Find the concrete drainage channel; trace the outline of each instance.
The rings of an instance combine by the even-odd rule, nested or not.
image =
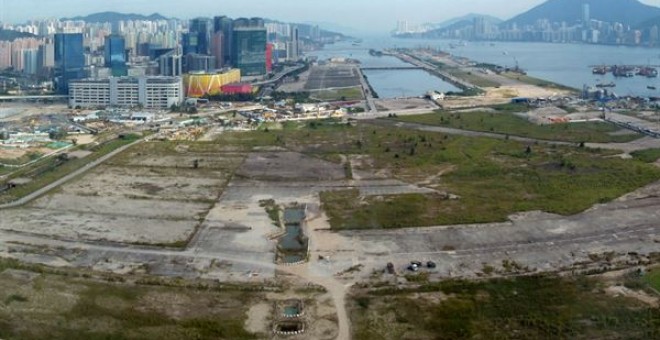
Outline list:
[[[304,314],[304,305],[302,300],[293,299],[285,301],[277,302],[275,308],[277,316],[280,320],[273,324],[273,333],[280,335],[296,335],[303,334],[306,330],[306,323],[301,319]]]
[[[291,266],[306,263],[308,256],[308,248],[309,244],[307,236],[304,235],[303,228],[303,224],[306,218],[306,206],[295,206],[284,209],[285,234],[279,238],[277,249],[278,251],[278,263]]]

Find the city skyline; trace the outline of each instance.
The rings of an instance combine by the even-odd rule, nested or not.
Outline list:
[[[50,17],[62,18],[80,16],[103,11],[131,12],[144,14],[159,13],[163,15],[185,19],[201,16],[212,16],[220,14],[236,17],[251,17],[256,16],[292,22],[307,22],[324,23],[327,29],[341,28],[351,33],[368,33],[387,32],[396,24],[397,20],[407,20],[412,23],[439,22],[470,13],[488,14],[507,19],[544,2],[546,0],[519,0],[504,6],[491,0],[467,0],[458,5],[447,0],[412,0],[404,3],[396,0],[383,0],[376,8],[370,0],[340,0],[330,3],[311,4],[303,0],[286,0],[273,3],[260,0],[247,0],[240,3],[228,3],[220,5],[210,0],[199,0],[194,7],[179,5],[172,0],[166,0],[156,3],[152,1],[142,0],[131,1],[119,0],[103,3],[80,0],[63,0],[53,1],[46,4],[38,0],[27,0],[19,2],[2,0],[0,21],[10,23],[21,23],[29,20]],[[642,0],[641,2],[649,5],[660,6],[660,0]],[[380,18],[374,22],[368,18]],[[424,8],[433,10],[419,10]],[[367,17],[364,13],[370,13]]]

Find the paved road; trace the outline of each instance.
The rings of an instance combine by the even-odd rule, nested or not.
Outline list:
[[[374,99],[373,94],[367,80],[364,76],[362,70],[358,69],[358,71],[360,78],[361,85],[363,89],[363,93],[365,94],[367,106],[367,112],[371,113],[372,114],[377,114],[378,112],[375,102],[375,97]]]
[[[18,207],[28,203],[76,177],[81,175],[87,172],[125,150],[143,141],[142,139],[121,147],[107,154],[77,170],[26,196],[16,201],[0,205],[0,210]]]

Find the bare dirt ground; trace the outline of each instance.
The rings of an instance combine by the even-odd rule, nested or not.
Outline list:
[[[501,86],[498,88],[486,88],[486,94],[482,96],[470,97],[448,97],[441,105],[447,109],[451,109],[493,105],[509,103],[512,98],[520,97],[533,98],[545,98],[559,96],[563,96],[569,92],[553,89],[549,89],[527,84],[520,83],[513,85]]]
[[[29,117],[62,112],[68,112],[69,110],[66,104],[46,104],[24,103],[0,103],[0,122],[5,122],[12,121]]]
[[[387,112],[390,111],[394,113],[398,110],[428,109],[429,112],[439,108],[436,104],[431,101],[427,99],[421,98],[407,98],[405,99],[380,99],[374,100],[377,106],[379,111],[383,111]]]
[[[304,91],[305,85],[309,78],[311,72],[309,71],[304,72],[299,75],[298,81],[293,80],[285,82],[277,88],[277,91],[288,92],[299,92]]]
[[[237,172],[237,175],[253,179],[296,180],[300,181],[309,180],[323,180],[344,179],[346,176],[343,168],[339,165],[293,152],[273,152],[269,153],[253,153],[249,155],[244,164]]]
[[[138,169],[130,167],[123,167],[103,166],[96,169],[83,178],[62,188],[63,193],[81,196],[120,196],[132,198],[189,201],[206,201],[213,200],[217,197],[218,189],[225,182],[221,179],[201,178],[180,175],[174,176],[162,176],[157,173],[152,175],[148,169]]]
[[[65,185],[52,194],[42,197],[28,206],[19,209],[2,211],[1,229],[74,240],[167,245],[172,244],[182,245],[191,237],[226,185],[235,167],[242,162],[243,156],[235,154],[193,154],[183,151],[168,155],[151,155],[142,157],[129,149],[127,158],[121,155],[109,162],[114,164],[102,165],[76,180]],[[193,160],[199,160],[199,169],[193,169]]]
[[[258,151],[250,154],[241,165],[241,155],[208,152],[197,170],[185,165],[200,155],[187,153],[160,155],[138,154],[99,168],[24,208],[0,211],[0,256],[19,258],[27,262],[55,264],[59,266],[87,267],[119,273],[141,270],[156,275],[244,282],[262,282],[282,277],[291,278],[298,284],[311,282],[328,290],[314,307],[319,316],[303,339],[350,338],[350,326],[345,307],[346,293],[353,283],[368,280],[398,280],[402,277],[382,273],[386,263],[391,261],[400,275],[411,260],[434,260],[439,267],[428,272],[433,279],[456,277],[470,278],[552,271],[577,271],[597,267],[627,266],[631,261],[646,262],[646,255],[657,250],[660,214],[660,184],[656,183],[608,204],[600,205],[575,216],[558,216],[539,213],[520,214],[503,223],[390,230],[331,232],[327,217],[320,208],[319,191],[358,188],[363,195],[382,195],[411,192],[419,192],[420,188],[370,172],[369,158],[346,158],[356,169],[357,178],[347,179],[344,166],[292,152]],[[302,266],[286,267],[275,265],[276,235],[282,231],[269,217],[260,202],[269,198],[282,205],[295,203],[307,205],[308,217],[305,233],[310,239],[310,262]],[[108,244],[102,241],[155,244],[185,241],[190,236],[192,241],[182,250]],[[248,325],[256,329],[266,313],[256,306]],[[234,177],[226,163],[240,165]],[[494,273],[485,273],[484,266],[493,266]],[[606,262],[601,254],[614,253]]]

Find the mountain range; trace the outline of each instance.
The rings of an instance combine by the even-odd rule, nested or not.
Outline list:
[[[503,22],[503,20],[493,16],[473,13],[471,13],[466,15],[447,20],[441,23],[433,25],[436,29],[447,29],[458,24],[468,22],[472,23],[475,18],[483,18],[492,24],[499,24]]]
[[[656,18],[660,18],[660,8],[644,4],[636,0],[550,0],[525,12],[505,22],[505,24],[532,25],[539,19],[547,19],[551,22],[561,22],[574,23],[582,19],[582,10],[584,4],[588,4],[591,19],[609,22],[617,22],[636,27],[645,22]]]
[[[157,13],[152,14],[147,16],[146,15],[136,14],[131,13],[129,14],[114,12],[99,12],[101,13],[96,13],[85,16],[79,16],[71,18],[65,18],[61,20],[84,21],[90,23],[103,23],[108,22],[112,23],[121,21],[138,20],[152,21],[165,20],[170,19]]]
[[[17,31],[0,29],[0,41],[12,41],[17,39],[20,38],[35,37],[35,35],[30,33],[24,32],[19,32]]]

